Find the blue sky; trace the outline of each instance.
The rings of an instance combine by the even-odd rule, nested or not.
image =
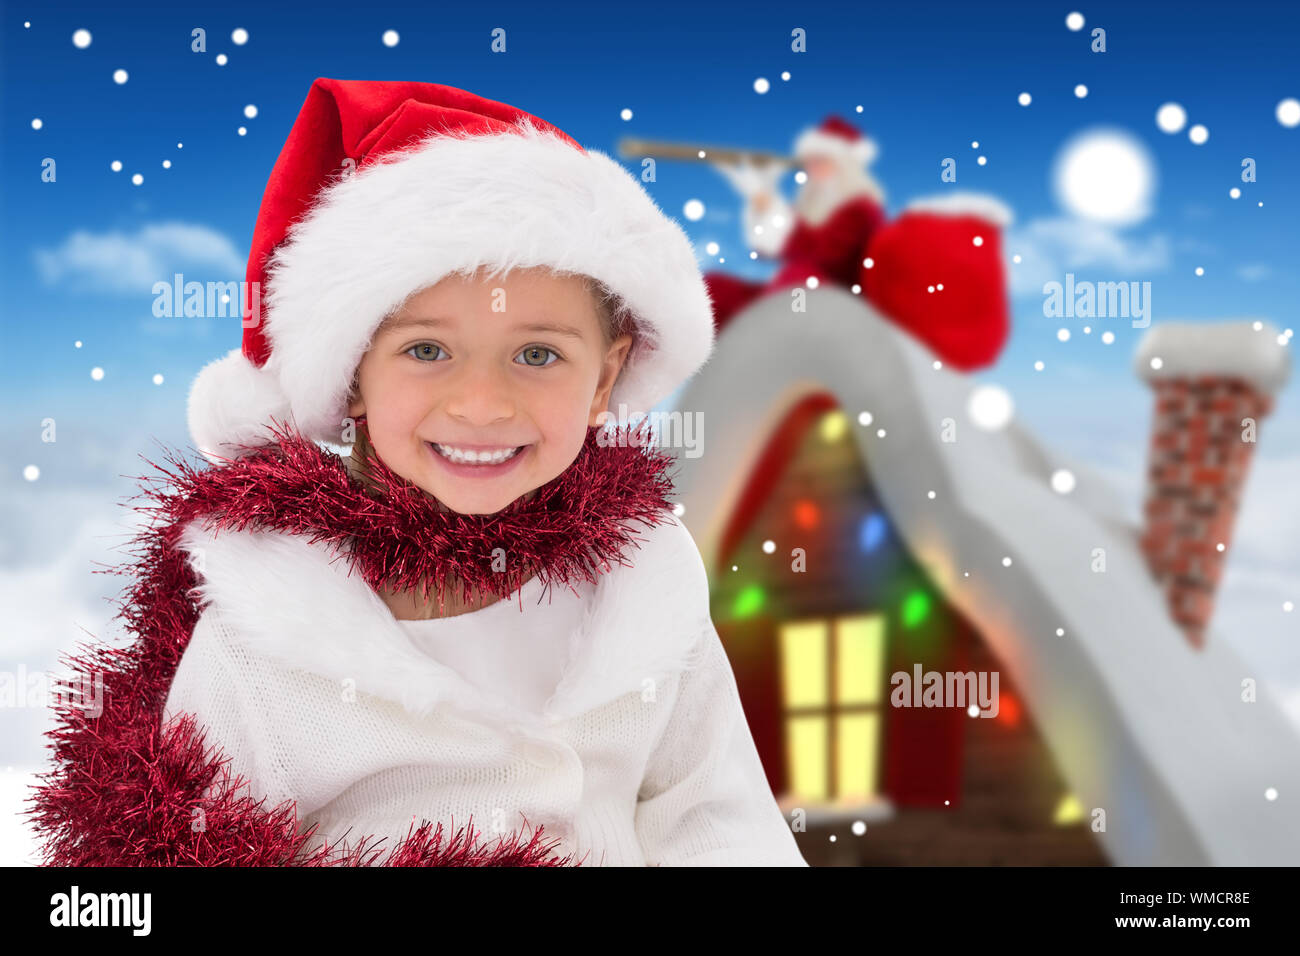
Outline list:
[[[265,179],[313,77],[411,78],[457,85],[545,116],[589,147],[612,152],[620,135],[788,149],[798,130],[834,111],[849,117],[878,140],[883,150],[874,170],[889,192],[891,213],[911,198],[940,191],[939,162],[957,158],[960,188],[993,192],[1016,210],[1015,238],[1028,224],[1061,215],[1050,186],[1051,160],[1070,135],[1099,123],[1127,129],[1148,147],[1159,171],[1152,217],[1117,233],[1122,249],[1164,249],[1163,265],[1132,273],[1103,261],[1098,278],[1151,280],[1155,320],[1263,316],[1287,327],[1298,291],[1296,231],[1288,228],[1300,200],[1300,181],[1284,172],[1300,162],[1300,130],[1283,128],[1272,116],[1278,99],[1296,94],[1295,9],[1230,17],[1216,4],[1104,5],[1085,8],[1085,30],[1065,29],[1066,7],[1032,4],[863,7],[854,13],[822,7],[745,9],[667,3],[624,11],[497,5],[485,13],[417,7],[319,7],[309,22],[296,11],[239,4],[114,8],[69,4],[30,15],[13,8],[3,23],[4,212],[4,252],[0,272],[17,361],[5,381],[25,399],[86,409],[167,407],[169,422],[198,363],[234,345],[238,331],[206,320],[153,321],[150,293],[123,289],[137,264],[147,277],[181,268],[189,278],[239,278]],[[1113,349],[1078,334],[1062,346],[1036,292],[1017,300],[1014,338],[997,373],[1046,414],[1075,408],[1063,378],[1132,386],[1128,363],[1136,332],[1119,328]],[[765,270],[744,260],[734,195],[708,167],[663,162],[651,193],[674,216],[691,197],[706,203],[705,218],[685,225],[700,245],[717,240],[730,269],[757,275]],[[1154,112],[1173,99],[1211,133],[1202,147],[1156,129]],[[1232,201],[1243,155],[1257,160],[1260,178]],[[1107,53],[1091,53],[1088,34],[1095,25],[1107,29]],[[489,30],[507,29],[507,53],[489,52]],[[807,30],[808,53],[790,53],[790,29]],[[190,51],[192,28],[207,30],[208,52]],[[93,43],[79,50],[69,40],[79,26],[91,30]],[[41,182],[41,162],[56,160],[58,182]],[[378,39],[390,27],[402,37],[392,49]],[[243,47],[229,39],[239,25],[251,33]],[[760,75],[773,83],[765,96],[752,91]],[[129,82],[117,86],[110,75],[126,68]],[[1015,101],[1022,89],[1034,97],[1028,109]],[[88,377],[91,364],[105,369],[102,382]]]
[[[1062,273],[1072,258],[1092,249],[1094,264],[1072,270],[1081,278],[1152,281],[1154,321],[1261,318],[1283,328],[1296,325],[1300,132],[1275,120],[1277,102],[1300,95],[1295,5],[1148,4],[648,4],[608,5],[496,3],[483,8],[373,3],[299,8],[231,2],[219,4],[7,4],[0,25],[0,205],[5,340],[3,437],[11,453],[3,481],[7,538],[0,546],[3,591],[56,602],[86,628],[100,629],[115,582],[86,584],[89,560],[111,561],[121,500],[159,443],[185,446],[185,391],[201,365],[238,345],[237,321],[153,318],[151,284],[181,270],[187,279],[240,280],[265,179],[314,78],[411,79],[455,85],[543,116],[586,146],[610,153],[623,135],[787,151],[799,131],[835,111],[881,143],[875,172],[895,214],[909,199],[941,192],[940,162],[956,157],[960,189],[994,193],[1016,211],[1006,247]],[[1109,475],[1138,507],[1152,400],[1130,365],[1139,333],[1127,324],[1045,319],[1033,276],[1020,276],[1011,343],[998,365],[980,376],[1006,386],[1030,430]],[[1291,383],[1264,427],[1217,621],[1250,651],[1286,662],[1289,685],[1300,691],[1295,619],[1277,611],[1285,597],[1300,601],[1300,524],[1292,490],[1300,484],[1300,410]],[[1124,129],[1147,148],[1159,175],[1151,215],[1140,223],[1091,233],[1054,229],[1065,216],[1050,187],[1052,161],[1069,137],[1098,124]],[[661,162],[650,193],[664,210],[680,219],[687,200],[702,200],[707,214],[684,225],[699,249],[715,240],[730,269],[758,276],[769,267],[745,261],[737,202],[723,178],[705,166]],[[1155,110],[1172,99],[1210,133],[1204,146],[1156,128]],[[33,608],[29,641],[62,645],[77,636],[66,620]],[[1107,53],[1090,52],[1089,30],[1107,30]],[[1257,161],[1258,182],[1240,182],[1242,157]],[[790,31],[807,30],[807,53],[790,52]],[[490,30],[506,29],[506,53],[490,52]],[[207,51],[191,52],[191,29],[206,29]],[[41,442],[42,422],[56,422],[59,442]],[[1087,19],[1079,33],[1064,26],[1073,8]],[[55,183],[40,178],[47,157],[57,162]],[[93,34],[85,50],[71,42],[79,27]],[[380,43],[387,28],[401,34],[395,48]],[[249,30],[248,43],[232,43],[234,28]],[[1102,327],[1116,332],[1113,346],[1099,341]],[[759,76],[772,82],[766,95],[753,90]]]

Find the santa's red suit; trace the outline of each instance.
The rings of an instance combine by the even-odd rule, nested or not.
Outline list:
[[[715,310],[715,326],[719,331],[739,312],[761,295],[805,284],[810,277],[815,277],[819,284],[828,282],[850,287],[857,282],[862,263],[861,254],[885,219],[885,213],[879,202],[862,194],[842,203],[826,221],[816,227],[799,218],[777,256],[785,264],[770,281],[756,282],[717,272],[707,273],[705,277]]]

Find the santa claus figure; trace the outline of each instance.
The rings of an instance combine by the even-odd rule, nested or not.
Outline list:
[[[795,142],[794,157],[807,176],[792,204],[781,196],[775,185],[789,167],[782,163],[714,163],[746,200],[743,216],[744,242],[757,254],[783,263],[771,280],[753,281],[717,272],[705,274],[718,331],[758,298],[795,287],[839,286],[864,297],[879,312],[926,344],[939,358],[958,369],[969,370],[993,363],[1009,333],[1009,308],[1001,249],[1001,229],[1011,223],[1011,211],[994,197],[957,191],[912,201],[895,220],[887,220],[884,191],[867,169],[880,153],[875,142],[839,116],[830,116],[816,127],[804,131]]]
[[[769,282],[753,282],[720,273],[706,275],[718,329],[759,296],[798,285],[836,283],[847,288],[857,283],[864,249],[885,219],[884,192],[867,169],[879,153],[876,144],[843,119],[831,115],[820,126],[806,130],[796,141],[794,154],[808,177],[791,205],[776,189],[776,182],[788,168],[780,164],[715,164],[747,201],[743,217],[746,244],[761,256],[780,260],[784,265]]]

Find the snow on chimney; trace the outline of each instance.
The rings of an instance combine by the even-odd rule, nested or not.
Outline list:
[[[1245,479],[1250,465],[1259,421],[1271,411],[1274,394],[1289,374],[1288,337],[1266,323],[1247,321],[1210,324],[1166,323],[1153,327],[1140,345],[1136,360],[1138,374],[1151,384],[1156,393],[1142,548],[1152,573],[1165,594],[1171,614],[1194,647],[1202,647]]]

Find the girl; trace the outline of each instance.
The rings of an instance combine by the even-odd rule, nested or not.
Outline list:
[[[609,405],[646,412],[701,367],[714,345],[710,303],[688,239],[620,166],[527,113],[443,85],[316,80],[271,175],[253,239],[243,346],[200,372],[188,401],[192,437],[216,467],[165,472],[124,614],[138,644],[125,656],[104,649],[79,665],[106,685],[99,708],[69,705],[60,715],[61,766],[36,799],[37,828],[48,833],[47,860],[55,864],[805,865],[765,778],[709,608],[706,572],[689,533],[670,511],[669,455],[643,449],[649,434],[603,428]],[[346,461],[320,448],[321,441],[353,446]]]

